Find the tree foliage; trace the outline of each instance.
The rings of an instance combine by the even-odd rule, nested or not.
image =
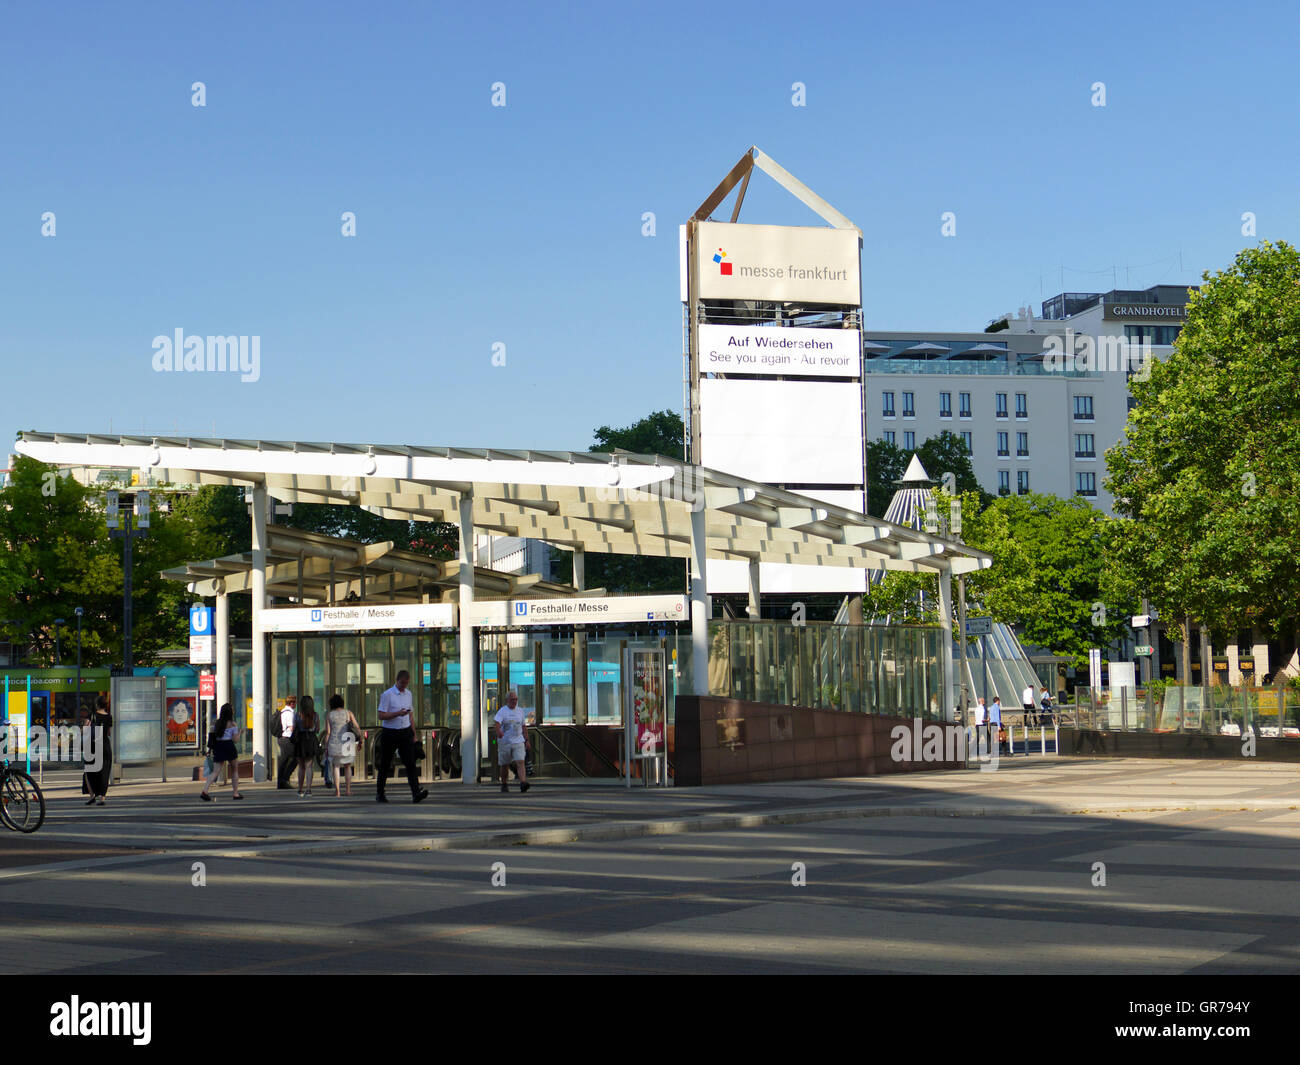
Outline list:
[[[945,473],[954,474],[956,491],[964,493],[973,492],[982,503],[992,498],[983,492],[975,476],[968,449],[957,434],[945,430],[937,435],[926,439],[915,451],[927,473],[937,483],[942,482]],[[882,517],[896,491],[910,461],[912,452],[906,451],[881,438],[867,444],[867,513],[877,517]]]
[[[1109,546],[1114,563],[1107,582],[1117,594],[1146,594],[1162,615],[1172,620],[1190,616],[1223,633],[1257,624],[1276,629],[1295,620],[1300,597],[1300,556],[1295,547],[1295,531],[1300,525],[1300,254],[1287,243],[1267,243],[1241,252],[1229,269],[1205,278],[1203,286],[1189,297],[1186,321],[1170,358],[1152,365],[1149,378],[1131,383],[1136,405],[1129,416],[1126,443],[1107,452],[1108,488],[1115,496],[1117,512],[1133,520],[1116,522]]]
[[[983,614],[1018,628],[1024,641],[1068,657],[1078,666],[1086,665],[1088,648],[1102,646],[1123,633],[1132,605],[1127,602],[1103,603],[1102,588],[1107,528],[1111,521],[1081,498],[1063,500],[1047,495],[1034,494],[999,497],[981,510],[981,495],[976,492],[962,492],[963,540],[969,546],[992,556],[993,567],[967,576],[967,616]],[[873,587],[864,606],[869,612],[903,621],[938,621],[938,576],[890,573],[881,584]],[[937,487],[933,492],[940,517],[948,516],[951,498]],[[956,624],[957,594],[954,587],[953,617]]]

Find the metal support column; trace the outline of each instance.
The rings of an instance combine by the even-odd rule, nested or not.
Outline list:
[[[757,558],[750,558],[748,566],[748,617],[753,620],[758,620],[760,616],[761,593],[760,580],[760,564]]]
[[[479,734],[477,648],[477,633],[471,617],[474,598],[474,549],[473,494],[468,491],[461,493],[459,501],[459,637],[460,662],[461,736],[462,782],[471,785],[477,782],[479,763]]]
[[[943,704],[940,709],[945,722],[955,721],[954,696],[955,691],[953,669],[952,588],[951,570],[945,567],[939,574],[939,607],[942,647],[941,654],[944,691]]]
[[[702,507],[693,507],[690,515],[691,529],[691,576],[690,589],[691,611],[693,695],[707,696],[709,692],[709,659],[707,567],[707,537],[706,510]]]
[[[268,498],[265,484],[254,486],[252,496],[252,567],[251,571],[252,651],[252,702],[253,766],[254,781],[266,781],[273,758],[268,746],[267,716],[268,668],[266,635],[261,628],[261,615],[266,606],[267,507]]]
[[[222,583],[216,593],[215,623],[216,663],[216,706],[218,713],[221,706],[232,701],[231,686],[229,628],[229,599]],[[213,722],[217,718],[214,713]]]
[[[575,548],[573,551],[572,567],[573,571],[572,581],[573,587],[579,590],[585,590],[585,551],[581,548]]]

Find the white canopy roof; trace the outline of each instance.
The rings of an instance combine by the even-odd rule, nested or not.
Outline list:
[[[569,550],[685,558],[691,555],[691,513],[704,511],[708,558],[891,570],[968,572],[989,567],[992,559],[965,546],[797,494],[662,456],[547,451],[24,432],[19,435],[15,450],[40,461],[65,466],[140,468],[159,483],[265,485],[269,496],[287,502],[356,505],[388,518],[458,523],[461,497],[471,496],[476,531],[540,539]]]

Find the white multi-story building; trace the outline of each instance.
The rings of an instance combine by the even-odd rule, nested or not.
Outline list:
[[[1021,317],[1003,316],[981,333],[939,333],[868,330],[864,335],[864,385],[868,438],[888,440],[907,452],[946,429],[961,437],[970,449],[975,476],[986,490],[999,494],[1039,492],[1063,497],[1082,496],[1109,514],[1114,501],[1103,487],[1105,450],[1122,441],[1130,403],[1129,378],[1141,369],[1141,360],[1167,354],[1183,320],[1187,286],[1157,286],[1149,290],[1062,294],[1043,303],[1043,318],[1022,309]],[[929,471],[937,479],[945,471]]]

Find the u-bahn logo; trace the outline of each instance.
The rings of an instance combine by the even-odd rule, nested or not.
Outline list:
[[[517,602],[515,605],[515,616],[527,616],[528,605],[527,602]]]
[[[318,609],[312,609],[311,614],[311,623],[318,623],[322,621],[322,610]]]
[[[723,249],[719,248],[717,252],[713,257],[714,262],[719,264],[720,274],[724,276],[731,276],[733,264],[727,260],[727,255]]]

